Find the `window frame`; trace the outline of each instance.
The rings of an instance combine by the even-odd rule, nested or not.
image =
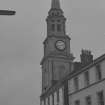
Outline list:
[[[62,28],[61,30],[61,24],[57,24],[57,31],[60,32],[61,32]]]
[[[74,105],[80,105],[80,100],[75,100]]]
[[[85,97],[87,98],[85,99],[86,101],[86,105],[92,105],[91,95],[90,97],[90,95]]]
[[[79,79],[80,78],[76,77],[74,79],[74,87],[76,91],[79,90]]]
[[[102,65],[98,64],[96,66],[96,80],[98,81],[102,79],[102,73],[101,66]]]
[[[104,91],[103,90],[98,92],[97,93],[97,101],[98,105],[105,105],[104,96]],[[101,94],[102,95],[102,99],[100,99],[99,95]],[[101,102],[102,102],[102,103],[101,104]]]
[[[84,72],[84,80],[86,88],[90,83],[90,80],[89,71],[85,71],[87,72]]]
[[[51,24],[51,31],[55,31],[55,24]]]

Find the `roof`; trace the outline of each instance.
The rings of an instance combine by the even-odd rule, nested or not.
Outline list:
[[[54,9],[60,9],[60,1],[58,0],[52,0],[51,8]]]

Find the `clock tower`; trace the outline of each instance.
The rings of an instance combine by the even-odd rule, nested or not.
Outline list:
[[[60,1],[58,0],[52,0],[51,7],[51,8],[48,13],[48,15],[46,19],[47,25],[47,36],[43,43],[44,45],[44,56],[41,62],[42,68],[42,93],[46,92],[46,91],[54,85],[60,80],[64,78],[65,76],[71,72],[72,64],[74,58],[72,54],[70,52],[70,37],[66,35],[65,29],[65,25],[66,19],[63,14],[63,12],[60,6]]]

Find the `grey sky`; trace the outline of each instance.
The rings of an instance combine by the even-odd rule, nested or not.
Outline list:
[[[46,36],[46,25],[45,18],[47,17],[47,13],[50,7],[51,1],[52,0],[0,0],[0,9],[4,9],[13,8],[17,12],[15,16],[0,16],[0,105],[39,105],[39,98],[41,91],[41,73],[40,62],[43,55],[43,47],[42,43],[44,39]],[[69,34],[71,38],[71,49],[77,59],[79,59],[79,55],[82,48],[87,48],[92,50],[94,55],[95,55],[95,58],[99,56],[104,53],[105,53],[105,1],[103,0],[61,0],[61,7],[63,8],[65,15],[67,18],[67,34]]]

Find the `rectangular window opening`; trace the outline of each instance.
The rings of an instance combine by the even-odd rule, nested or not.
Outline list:
[[[101,80],[102,79],[101,68],[99,64],[97,65],[96,66],[96,76],[97,80]]]
[[[76,100],[75,103],[75,105],[80,105],[80,100]]]
[[[52,24],[52,31],[55,31],[55,24]]]
[[[59,102],[59,89],[57,92],[57,102]]]
[[[84,75],[85,79],[85,86],[88,86],[89,84],[89,72],[87,70]]]
[[[61,24],[57,24],[57,31],[59,31],[60,33],[61,29]]]
[[[103,91],[101,91],[97,93],[98,103],[98,105],[105,105],[104,102],[104,96]]]
[[[86,105],[91,105],[91,98],[92,97],[88,96],[86,98]]]
[[[74,80],[75,91],[76,90],[80,89],[79,88],[78,77],[75,77]]]

